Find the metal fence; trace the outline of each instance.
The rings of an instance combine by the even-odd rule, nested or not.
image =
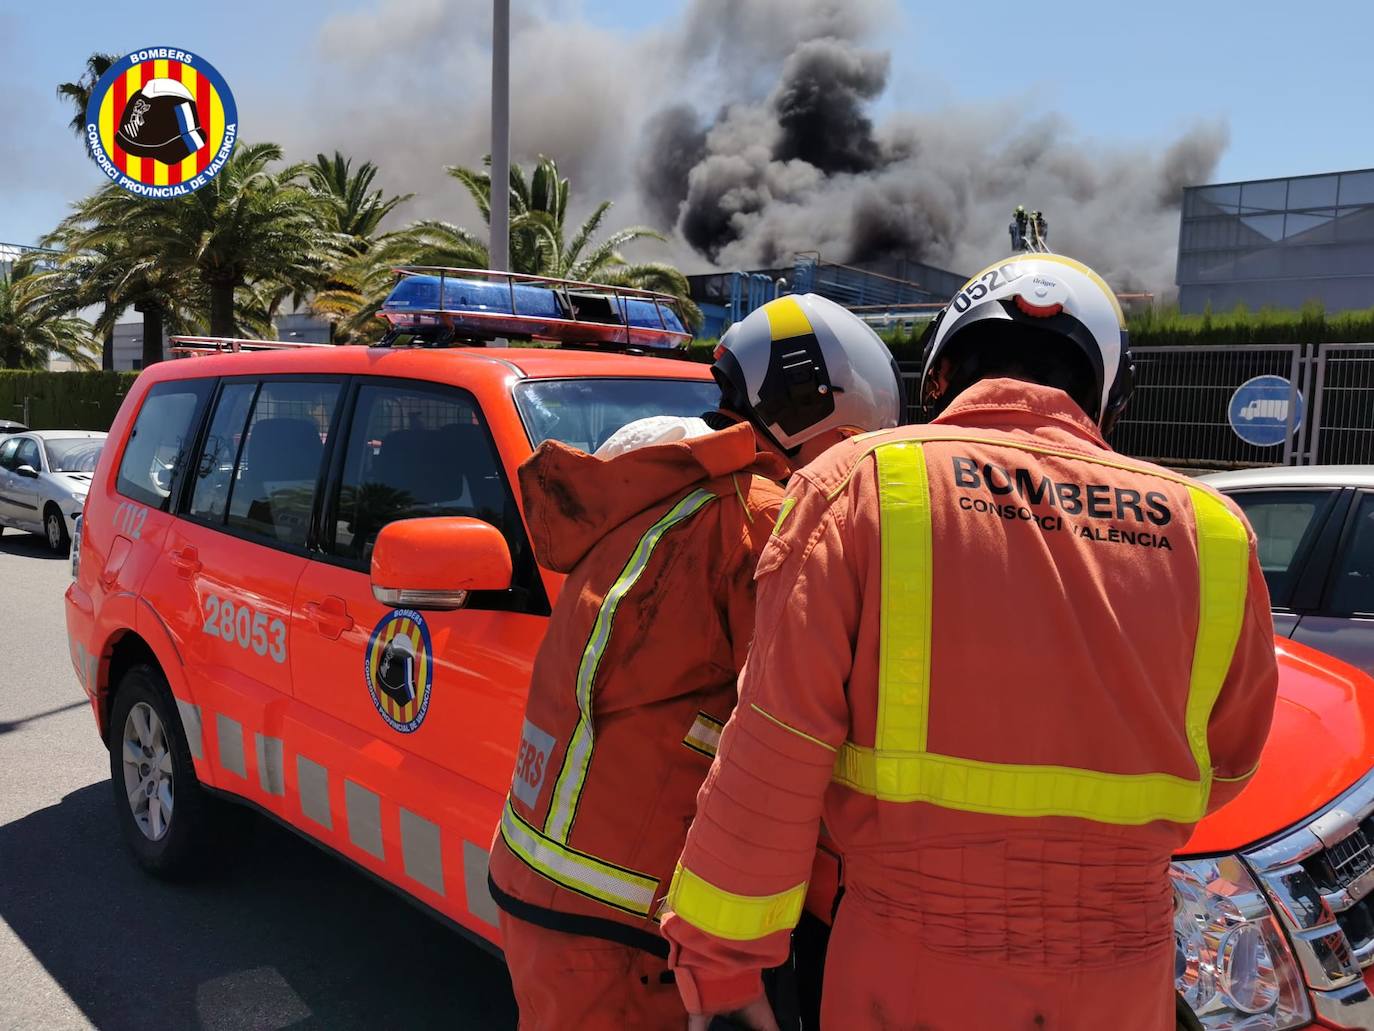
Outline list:
[[[1298,399],[1304,367],[1302,345],[1261,345],[1242,347],[1203,347],[1191,346],[1138,348],[1134,353],[1136,382],[1134,395],[1112,438],[1111,444],[1123,453],[1175,466],[1218,468],[1290,464],[1294,454],[1303,451],[1305,426],[1299,416],[1302,406]],[[1248,428],[1233,410],[1237,390],[1260,377],[1275,377],[1289,383],[1287,394],[1276,399],[1289,424],[1289,434],[1269,434],[1277,443],[1254,443],[1241,436]]]
[[[1313,438],[1309,459],[1314,464],[1374,464],[1374,344],[1324,344],[1317,346],[1312,372],[1313,390],[1312,414]]]
[[[1193,346],[1135,348],[1135,392],[1127,411],[1111,436],[1111,444],[1122,453],[1178,468],[1222,469],[1252,466],[1330,464],[1374,464],[1374,343],[1361,344]],[[914,366],[903,366],[910,422],[924,422],[918,399],[919,372]]]

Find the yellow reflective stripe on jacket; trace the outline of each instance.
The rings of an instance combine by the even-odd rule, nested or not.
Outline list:
[[[544,835],[556,841],[566,843],[570,835],[594,746],[592,701],[593,689],[600,663],[609,641],[615,614],[619,604],[648,566],[653,550],[667,531],[694,514],[717,496],[706,490],[696,490],[684,497],[645,532],[616,580],[605,595],[580,662],[575,686],[579,720],[571,738],[553,793],[550,807],[544,826]]]
[[[649,915],[658,887],[657,879],[597,859],[546,837],[520,817],[508,799],[501,821],[502,838],[513,853],[540,874],[562,886],[620,910],[642,917]]]
[[[684,745],[707,756],[714,757],[717,752],[724,724],[707,714],[698,712],[692,725],[682,741]]]
[[[887,445],[876,454],[881,511],[882,613],[902,613],[902,619],[884,619],[881,637],[876,745],[879,750],[896,747],[923,752],[926,747],[931,652],[932,530],[928,477],[923,449],[916,442]]]
[[[842,748],[835,769],[835,782],[888,802],[927,802],[949,809],[1020,817],[1071,816],[1109,824],[1137,825],[1157,820],[1189,822],[1200,818],[1198,781],[1165,774],[1121,775],[1061,766],[1001,764],[930,753],[880,752],[847,742]]]
[[[875,446],[881,512],[883,593],[877,730],[874,749],[846,742],[836,760],[836,782],[884,801],[929,803],[953,809],[1019,816],[1073,816],[1111,824],[1135,825],[1160,819],[1189,823],[1203,816],[1213,776],[1207,740],[1209,718],[1230,666],[1243,621],[1248,586],[1249,546],[1245,527],[1218,498],[1196,485],[1188,484],[1197,523],[1200,589],[1200,614],[1184,727],[1198,770],[1197,780],[1160,773],[1128,775],[1049,765],[999,764],[927,752],[932,596],[928,479],[921,441],[899,441]]]
[[[1187,716],[1189,742],[1202,779],[1202,798],[1204,807],[1213,775],[1208,738],[1210,715],[1228,673],[1243,624],[1249,577],[1249,542],[1245,528],[1220,499],[1199,486],[1189,486],[1195,516],[1200,575],[1200,620],[1192,667]]]
[[[719,889],[680,864],[675,871],[668,894],[668,907],[678,916],[694,927],[716,937],[734,941],[751,941],[794,927],[799,919],[806,898],[807,886],[806,881],[779,894],[758,897],[739,895]]]

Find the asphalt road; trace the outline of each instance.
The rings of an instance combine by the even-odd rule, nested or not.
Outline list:
[[[165,884],[145,876],[126,853],[114,818],[107,757],[68,657],[62,596],[69,579],[67,562],[50,557],[41,539],[6,530],[0,543],[0,884],[0,1029],[202,1029],[225,1031],[325,1028],[513,1028],[516,1012],[503,964],[384,888],[261,817],[247,813],[225,853],[193,883]]]

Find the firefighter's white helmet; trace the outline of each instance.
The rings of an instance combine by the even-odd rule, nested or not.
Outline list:
[[[988,320],[999,320],[1066,338],[1081,353],[1092,368],[1094,396],[1087,414],[1105,430],[1110,429],[1125,406],[1133,388],[1133,371],[1124,316],[1115,294],[1095,271],[1072,258],[1050,253],[1026,253],[1013,256],[988,267],[969,280],[925,331],[921,403],[930,404],[934,372],[941,357],[950,354],[961,335]]]
[[[725,406],[745,415],[783,450],[790,453],[807,441],[833,428],[854,427],[867,431],[894,427],[903,419],[904,399],[900,374],[890,351],[869,325],[835,302],[815,294],[786,295],[770,301],[729,328],[717,349],[713,372],[721,387]]]

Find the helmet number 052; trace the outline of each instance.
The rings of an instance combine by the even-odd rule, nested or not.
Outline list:
[[[216,637],[262,656],[268,656],[276,663],[284,663],[286,656],[286,625],[281,618],[270,619],[267,613],[255,610],[249,605],[235,603],[212,594],[206,594],[204,604],[206,617],[202,629],[207,636]]]
[[[989,294],[991,290],[1001,285],[1008,284],[1022,277],[1025,272],[1012,264],[1006,264],[989,270],[970,283],[953,298],[952,306],[957,313],[963,314],[976,302],[981,300]]]

